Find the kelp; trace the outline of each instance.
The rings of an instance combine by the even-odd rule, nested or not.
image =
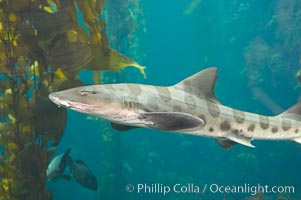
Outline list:
[[[20,200],[27,199],[31,200],[52,199],[52,193],[45,187],[46,177],[46,169],[50,159],[64,132],[67,120],[66,110],[59,108],[48,100],[48,94],[56,90],[60,90],[83,85],[77,74],[83,70],[91,70],[95,72],[95,78],[99,75],[99,71],[105,70],[118,71],[130,66],[137,68],[145,78],[144,67],[128,57],[109,47],[109,42],[106,32],[106,25],[101,16],[105,4],[105,0],[2,0],[0,4],[0,199],[9,200]],[[78,19],[79,13],[83,16],[83,23]],[[94,82],[99,83],[99,77]]]

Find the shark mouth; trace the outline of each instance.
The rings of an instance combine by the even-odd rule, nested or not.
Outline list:
[[[49,98],[52,102],[56,104],[60,107],[61,106],[67,108],[71,108],[71,106],[70,102],[63,100],[52,94],[51,95],[50,93]]]
[[[60,107],[62,107],[73,110],[84,113],[92,113],[96,111],[96,110],[95,106],[93,106],[76,102],[72,102],[68,100],[64,100],[52,94],[50,94],[49,97],[49,99]]]

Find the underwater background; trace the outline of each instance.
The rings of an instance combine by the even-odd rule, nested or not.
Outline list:
[[[299,101],[300,94],[301,66],[301,0],[265,0],[259,1],[237,0],[185,0],[181,1],[163,0],[107,0],[102,15],[107,24],[106,30],[109,40],[109,46],[146,67],[146,78],[135,68],[126,68],[117,72],[106,71],[101,74],[100,83],[118,83],[125,82],[167,86],[172,85],[201,70],[211,66],[218,67],[218,77],[215,89],[216,98],[225,105],[237,109],[267,115],[279,114]],[[186,135],[176,134],[146,129],[137,129],[121,133],[113,130],[107,121],[67,110],[67,123],[62,137],[55,150],[56,156],[71,148],[70,156],[74,159],[83,159],[98,179],[98,191],[93,191],[85,188],[73,180],[67,181],[62,179],[46,182],[46,187],[52,191],[54,200],[69,199],[81,199],[90,200],[103,199],[107,200],[166,199],[174,200],[191,199],[213,200],[222,199],[232,200],[243,199],[301,199],[301,181],[300,176],[301,154],[301,144],[289,141],[252,141],[256,148],[251,148],[240,145],[235,146],[229,150],[224,150],[213,139]],[[127,192],[126,187],[130,184],[160,184],[172,186],[176,184],[186,185],[193,184],[202,187],[207,184],[235,186],[245,185],[294,186],[294,193],[261,194],[243,193],[214,193],[207,191],[203,194],[186,193],[152,194],[147,193]],[[94,84],[92,72],[84,70],[79,73],[80,79],[87,84]],[[79,22],[86,28],[78,10]]]

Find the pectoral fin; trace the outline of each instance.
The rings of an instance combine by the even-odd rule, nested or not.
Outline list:
[[[128,131],[136,128],[140,128],[138,127],[136,127],[127,125],[119,124],[112,122],[111,121],[111,126],[114,130],[119,131]]]
[[[189,114],[177,112],[149,112],[147,113],[143,113],[139,118],[140,120],[145,121],[146,126],[150,128],[167,131],[176,131],[188,129],[193,129],[195,128],[204,126],[204,120],[198,117]]]

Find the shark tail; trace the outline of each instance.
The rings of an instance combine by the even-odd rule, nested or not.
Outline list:
[[[301,102],[300,102],[296,104],[291,107],[279,115],[280,117],[285,118],[289,120],[293,120],[300,121],[301,123]],[[299,137],[293,138],[292,140],[296,142],[301,144],[301,136]]]

